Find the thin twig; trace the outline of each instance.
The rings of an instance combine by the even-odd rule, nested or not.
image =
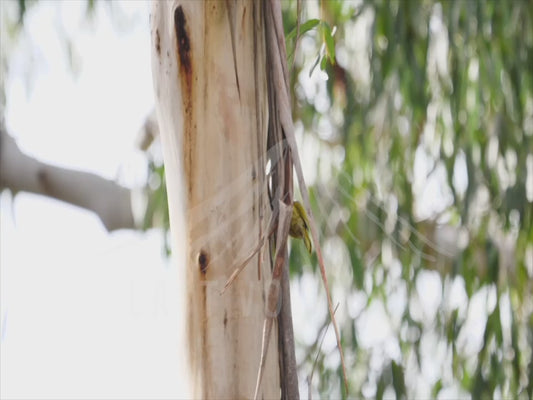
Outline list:
[[[325,338],[330,325],[330,323],[328,323],[318,347],[316,356],[312,368],[311,373],[308,378],[308,400],[312,400],[311,391],[311,387],[314,371],[317,364],[319,355]],[[340,304],[338,302],[334,310],[335,314]]]

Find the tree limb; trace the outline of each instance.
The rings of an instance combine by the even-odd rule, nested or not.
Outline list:
[[[17,145],[14,139],[8,134],[4,127],[0,125],[0,189],[6,188],[15,193],[22,191],[47,196],[90,210],[97,214],[108,231],[120,229],[137,229],[133,216],[130,190],[115,183],[93,174],[53,166],[39,161],[24,154]]]

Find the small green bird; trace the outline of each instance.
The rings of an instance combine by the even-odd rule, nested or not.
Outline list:
[[[304,243],[307,249],[310,254],[312,253],[312,246],[311,241],[309,237],[309,224],[308,217],[305,210],[304,206],[298,201],[293,202],[293,208],[289,232],[289,235],[295,238],[300,238],[304,240]]]

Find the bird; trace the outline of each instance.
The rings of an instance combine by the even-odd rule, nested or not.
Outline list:
[[[311,241],[309,235],[309,223],[307,214],[302,204],[298,201],[294,201],[289,231],[289,235],[294,238],[299,239],[303,239],[306,248],[311,255],[312,252],[312,246]]]

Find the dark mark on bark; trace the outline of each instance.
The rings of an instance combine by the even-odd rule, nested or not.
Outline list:
[[[155,46],[157,53],[160,58],[161,55],[160,39],[160,35],[158,29],[156,29],[156,33]]]
[[[203,250],[201,250],[198,256],[198,263],[201,273],[205,275],[207,271],[207,269],[209,262],[209,257],[207,253]]]
[[[241,28],[244,33],[245,30],[245,20],[246,12],[247,10],[245,5],[243,8],[243,12],[241,20]]]
[[[178,6],[174,12],[174,24],[176,34],[178,51],[181,67],[189,76],[191,70],[190,47],[190,42],[186,27],[186,21],[185,16],[183,10],[181,6]]]
[[[225,310],[224,313],[224,320],[223,318],[224,329],[226,329],[228,320],[227,315],[227,310]]]
[[[234,66],[234,70],[236,85],[238,93],[239,99],[240,101],[240,87],[238,69],[237,65],[236,52],[236,45],[234,21],[235,11],[235,4],[234,4],[228,0],[226,0],[226,5],[228,22],[230,30],[230,34],[232,49],[233,58]]]
[[[42,188],[44,193],[49,193],[50,191],[49,184],[46,172],[42,169],[39,169],[37,173],[37,179]]]
[[[186,20],[186,17],[182,6],[178,6],[174,11],[174,26],[176,37],[176,53],[178,69],[178,78],[181,84],[183,102],[184,124],[184,131],[183,135],[184,139],[183,146],[185,175],[189,174],[193,170],[192,166],[193,160],[192,156],[195,146],[195,132],[192,125],[195,121],[195,113],[193,107],[195,103],[195,94],[193,88],[193,53],[190,34]],[[190,194],[192,190],[192,180],[187,187]]]

